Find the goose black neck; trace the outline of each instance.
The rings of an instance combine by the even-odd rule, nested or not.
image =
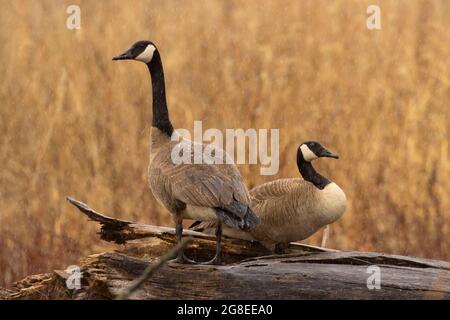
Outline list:
[[[319,174],[314,168],[310,162],[304,160],[303,154],[302,153],[300,149],[299,149],[297,153],[297,165],[300,172],[300,173],[304,179],[305,180],[310,182],[316,187],[321,190],[325,188],[331,181]]]
[[[170,137],[174,130],[170,120],[167,106],[165,90],[165,84],[163,68],[159,53],[156,49],[151,61],[147,64],[149,71],[151,75],[152,84],[153,114],[152,126],[157,128],[161,131],[166,134]]]

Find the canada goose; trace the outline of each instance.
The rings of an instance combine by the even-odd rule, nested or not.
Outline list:
[[[260,241],[267,247],[278,253],[283,252],[286,245],[290,242],[304,240],[323,227],[339,219],[345,211],[346,205],[346,197],[342,189],[335,183],[321,175],[313,168],[311,161],[321,157],[339,158],[338,156],[324,148],[320,143],[313,141],[307,141],[300,145],[297,152],[297,166],[303,178],[292,178],[275,180],[253,188],[250,192],[253,210],[261,218],[261,223],[253,229],[246,232],[224,228],[223,232],[226,236]],[[195,222],[190,229],[210,233],[213,223],[207,222]]]
[[[149,171],[149,184],[154,196],[173,216],[176,226],[177,240],[181,241],[183,229],[182,223],[183,219],[191,219],[216,222],[216,230],[217,244],[215,257],[207,263],[216,264],[221,263],[221,253],[220,244],[222,232],[222,223],[234,228],[245,230],[253,227],[260,221],[250,208],[250,199],[248,191],[235,165],[226,161],[228,155],[223,150],[210,145],[199,144],[181,138],[174,129],[170,120],[166,102],[164,73],[159,51],[151,41],[138,41],[122,54],[115,56],[112,60],[134,60],[144,62],[147,66],[151,77],[153,98],[152,107],[153,116],[151,131],[151,145]],[[204,159],[199,165],[194,159],[194,149],[200,147],[203,152],[207,148],[215,153],[210,159]],[[172,159],[172,150],[176,152],[190,152],[191,164],[177,164]],[[180,252],[175,261],[180,262],[194,262],[185,257],[184,253]],[[224,164],[215,164],[211,159],[216,159],[221,156]]]

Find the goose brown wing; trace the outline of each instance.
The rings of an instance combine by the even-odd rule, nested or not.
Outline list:
[[[160,168],[161,172],[168,180],[171,186],[172,195],[178,200],[190,205],[215,208],[219,219],[225,223],[235,227],[244,228],[251,227],[260,221],[249,207],[250,199],[248,191],[242,180],[239,172],[234,164],[176,164],[170,163]]]
[[[308,215],[310,206],[315,203],[317,193],[314,186],[310,182],[297,178],[281,179],[269,182],[256,187],[250,191],[252,202],[252,207],[261,219],[263,225],[273,228],[281,228],[291,223],[295,223],[296,219],[300,216]],[[270,231],[260,227],[261,231]]]
[[[189,205],[208,207],[224,207],[231,204],[235,198],[240,199],[243,204],[248,204],[248,200],[245,196],[247,192],[245,187],[242,182],[227,175],[217,165],[197,164],[181,164],[164,168],[160,171],[168,178],[172,188],[172,194],[179,200]]]
[[[298,178],[287,178],[283,179],[280,179],[268,182],[261,185],[257,186],[250,190],[250,195],[253,201],[259,201],[271,199],[277,199],[298,191],[299,188],[303,188],[305,184],[309,184],[305,180]]]
[[[172,194],[179,200],[189,205],[191,205],[214,208],[219,219],[226,224],[235,228],[246,229],[252,228],[259,223],[259,219],[249,207],[248,191],[238,175],[227,175],[223,167],[228,165],[187,164],[175,166],[166,172],[171,182],[172,190]]]

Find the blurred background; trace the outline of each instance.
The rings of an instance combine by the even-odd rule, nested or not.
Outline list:
[[[186,1],[50,1],[0,0],[0,164],[0,285],[7,286],[29,274],[45,272],[77,263],[79,257],[112,247],[96,236],[96,224],[90,222],[63,199],[67,194],[86,202],[97,210],[119,218],[158,225],[172,225],[169,214],[157,204],[147,185],[151,92],[147,69],[140,63],[112,63],[111,58],[139,39],[151,39],[158,45],[165,69],[169,109],[175,127],[193,129],[193,120],[203,120],[203,128],[280,128],[280,172],[274,176],[260,176],[258,165],[239,165],[249,187],[283,177],[299,177],[295,161],[296,150],[301,141],[315,139],[342,157],[340,161],[326,160],[315,162],[318,170],[338,183],[347,194],[349,207],[343,217],[332,226],[328,247],[346,250],[365,250],[450,260],[450,149],[450,1],[379,1],[274,1],[220,1],[208,0]],[[368,30],[366,9],[371,3],[381,6],[381,30]],[[66,7],[75,3],[81,7],[81,30],[68,30]],[[304,242],[316,245],[320,244],[320,233]]]

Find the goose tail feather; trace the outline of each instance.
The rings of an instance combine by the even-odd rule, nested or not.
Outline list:
[[[253,212],[251,208],[247,206],[243,214],[237,214],[226,209],[220,208],[215,208],[215,211],[220,221],[225,224],[229,226],[237,229],[246,230],[252,229],[261,222],[260,221],[259,217]]]

